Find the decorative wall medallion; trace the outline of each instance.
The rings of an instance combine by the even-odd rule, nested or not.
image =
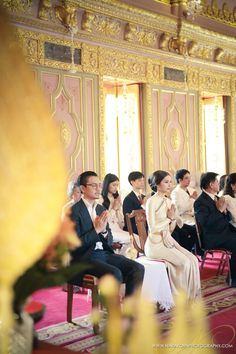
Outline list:
[[[60,130],[61,140],[64,147],[65,148],[67,148],[69,145],[71,141],[71,133],[67,124],[63,121],[61,123]]]
[[[173,128],[171,132],[170,142],[171,146],[174,151],[178,151],[180,147],[180,133],[178,129],[177,128]]]

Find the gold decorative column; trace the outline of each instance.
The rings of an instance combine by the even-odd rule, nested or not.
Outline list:
[[[200,92],[198,102],[198,122],[199,146],[199,152],[198,150],[199,156],[199,171],[201,172],[205,172],[206,168],[206,163],[205,144],[206,144],[205,139],[205,127],[203,118],[204,118],[202,113],[203,111],[203,106],[202,108],[203,103],[202,99],[202,95]]]
[[[144,105],[144,140],[145,162],[145,171],[148,175],[154,171],[154,165],[153,154],[155,153],[153,150],[153,129],[152,124],[153,126],[152,117],[152,92],[151,85],[149,84],[145,84],[144,87],[144,101],[143,99]]]
[[[230,110],[230,111],[227,118],[228,119],[227,130],[228,149],[228,153],[229,173],[235,172],[236,170],[236,158],[235,149],[236,129],[236,92],[233,92],[230,98],[227,98],[231,101],[229,102]]]

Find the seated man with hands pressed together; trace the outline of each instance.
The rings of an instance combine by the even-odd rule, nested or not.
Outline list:
[[[72,207],[72,212],[71,217],[75,224],[77,234],[82,242],[82,246],[71,252],[72,258],[72,262],[85,262],[92,266],[86,273],[93,275],[99,278],[106,274],[112,274],[120,283],[124,282],[126,286],[125,295],[131,295],[137,287],[142,285],[144,274],[144,266],[123,256],[115,254],[112,248],[113,237],[108,224],[108,211],[101,205],[96,203],[100,196],[102,186],[96,173],[92,171],[85,171],[79,177],[77,183],[80,187],[82,194],[81,200]],[[71,283],[75,284],[81,280],[81,276],[72,278]]]
[[[196,200],[194,204],[194,210],[202,231],[202,236],[205,248],[210,249],[223,248],[232,252],[232,255],[230,260],[231,280],[231,286],[236,288],[236,232],[230,222],[230,215],[226,208],[227,205],[224,197],[218,198],[217,194],[219,190],[219,182],[217,178],[218,174],[213,172],[208,172],[201,175],[200,185],[202,192],[200,196]]]
[[[126,220],[126,213],[130,213],[134,210],[144,209],[147,198],[142,192],[143,192],[145,184],[144,177],[143,173],[138,171],[134,171],[129,174],[128,179],[128,180],[132,187],[132,191],[124,198],[123,205],[124,223],[125,221],[124,230],[128,232],[128,228]],[[135,219],[131,217],[131,221],[133,232],[138,235],[137,225],[136,227]]]
[[[177,186],[172,190],[171,195],[171,199],[176,207],[177,211],[183,222],[182,230],[178,230],[177,239],[174,234],[172,235],[180,245],[191,252],[195,244],[198,255],[202,255],[202,252],[198,246],[193,207],[194,202],[198,196],[197,192],[189,186],[191,179],[190,172],[186,169],[178,169],[175,175]]]

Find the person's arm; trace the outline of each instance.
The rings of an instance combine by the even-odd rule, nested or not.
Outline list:
[[[222,228],[222,220],[223,220],[228,217],[227,216],[219,211],[216,207],[208,205],[208,203],[205,203],[201,200],[197,199],[194,204],[194,210],[197,218],[199,222],[203,229],[212,230],[210,229],[214,230],[218,228],[216,227],[219,226],[219,230],[223,229]]]
[[[230,220],[234,223],[236,223],[236,198],[233,198],[229,195],[224,195],[225,200],[226,204],[226,207],[228,211],[230,214]]]
[[[146,209],[146,214],[148,226],[150,233],[153,234],[158,233],[164,230],[168,229],[169,225],[171,221],[167,216],[167,213],[166,215],[162,215],[161,208],[164,206],[162,205],[166,202],[164,200],[160,200],[157,198],[151,198],[147,200]]]
[[[192,213],[194,199],[190,198],[189,197],[185,191],[175,190],[173,190],[171,194],[171,199],[173,202],[177,209],[177,211],[180,216],[185,213],[188,212]],[[184,198],[183,193],[186,193],[186,198]]]
[[[83,245],[90,246],[94,245],[95,243],[99,241],[99,237],[96,231],[92,222],[91,220],[91,225],[89,228],[90,220],[84,220],[81,215],[77,208],[72,208],[71,218],[74,221],[75,225],[75,229],[78,236],[81,240]],[[85,225],[88,224],[88,226],[86,230]]]

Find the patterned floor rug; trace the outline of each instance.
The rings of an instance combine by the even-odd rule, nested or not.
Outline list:
[[[225,339],[226,333],[223,333],[222,336],[216,336],[214,332],[219,326],[219,324],[229,331],[230,330],[235,333],[236,327],[236,323],[235,316],[224,316],[225,311],[236,311],[236,289],[232,288],[229,288],[225,282],[225,276],[219,276],[208,279],[202,281],[202,293],[204,297],[205,308],[209,319],[211,319],[210,324],[211,330],[214,336],[214,342],[219,344],[218,348],[220,353],[235,353],[236,345],[235,338],[229,335],[231,339]],[[86,315],[75,319],[73,325],[66,322],[58,324],[54,326],[50,326],[37,331],[39,340],[44,340],[56,345],[63,346],[76,352],[80,351],[84,353],[94,353],[96,349],[104,343],[103,337],[100,335],[94,335],[90,316]],[[163,332],[167,332],[170,328],[172,320],[172,311],[164,313],[157,314],[158,319],[161,323]],[[100,328],[105,327],[105,320],[103,319],[100,324]],[[216,321],[214,321],[214,315],[216,315]],[[223,323],[221,319],[221,314],[222,314]],[[224,351],[226,347],[228,351]]]

